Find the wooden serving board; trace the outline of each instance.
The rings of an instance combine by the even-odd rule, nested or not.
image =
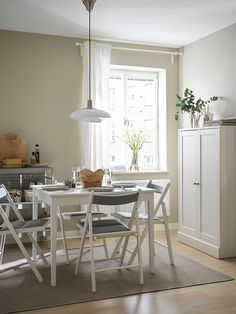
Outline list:
[[[5,139],[0,139],[0,161],[4,160],[2,159],[14,158],[18,158],[26,162],[27,158],[26,145],[26,140],[24,139],[15,139],[11,140]]]

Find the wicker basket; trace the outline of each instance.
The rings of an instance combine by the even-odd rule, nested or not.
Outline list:
[[[94,172],[89,169],[88,169],[85,168],[80,171],[80,177],[84,188],[93,187],[101,187],[102,185],[103,178],[104,172],[104,170],[100,169],[98,169]]]

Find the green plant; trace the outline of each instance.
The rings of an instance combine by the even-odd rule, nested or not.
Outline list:
[[[126,131],[123,136],[123,138],[120,138],[122,141],[130,147],[132,151],[139,151],[142,147],[145,140],[145,138],[142,132],[140,131]]]
[[[178,102],[176,104],[176,108],[177,106],[178,110],[175,114],[175,120],[178,120],[180,113],[186,112],[187,113],[191,115],[189,116],[198,116],[198,118],[201,116],[206,105],[210,103],[219,99],[219,97],[218,96],[214,96],[212,97],[208,100],[203,100],[200,98],[196,100],[192,90],[187,88],[186,88],[184,92],[184,98],[180,97],[177,93]]]
[[[138,153],[141,149],[145,141],[145,137],[142,131],[131,131],[127,129],[126,130],[121,138],[120,136],[119,139],[129,146],[132,151],[132,159],[130,167],[130,170],[134,169],[135,170],[139,170],[138,163]]]

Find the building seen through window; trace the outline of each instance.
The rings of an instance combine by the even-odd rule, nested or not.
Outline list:
[[[132,151],[123,141],[125,132],[134,133],[140,133],[144,138],[144,142],[138,154],[138,163],[141,170],[145,170],[158,169],[158,105],[157,101],[158,97],[158,73],[145,71],[138,71],[126,69],[115,69],[111,69],[109,88],[109,111],[112,117],[108,125],[108,156],[110,165],[125,165],[128,171],[132,157]]]

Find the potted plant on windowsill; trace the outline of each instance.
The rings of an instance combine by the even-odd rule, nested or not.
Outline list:
[[[205,110],[206,105],[208,105],[212,102],[218,100],[219,98],[218,96],[214,96],[207,100],[203,100],[200,98],[196,100],[192,90],[187,88],[184,91],[184,97],[180,97],[177,93],[178,102],[176,104],[176,108],[177,106],[178,110],[175,115],[175,120],[178,120],[180,113],[184,113],[185,112],[189,114],[191,127],[199,127],[199,122],[200,118],[204,112]]]

